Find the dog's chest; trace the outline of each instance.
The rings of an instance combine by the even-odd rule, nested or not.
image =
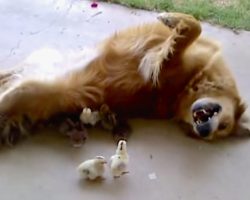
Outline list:
[[[106,99],[106,103],[110,106],[110,108],[118,114],[123,115],[130,117],[156,118],[171,118],[173,115],[174,106],[176,95],[172,95],[171,92],[165,94],[165,91],[143,89],[131,95],[132,94],[127,94],[121,91],[116,92],[115,95],[111,95]]]

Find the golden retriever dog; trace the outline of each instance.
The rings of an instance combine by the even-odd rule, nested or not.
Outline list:
[[[172,118],[187,125],[189,132],[202,139],[210,140],[235,134],[241,125],[242,116],[245,110],[245,106],[240,96],[234,79],[227,65],[224,61],[220,48],[217,43],[200,36],[202,30],[200,22],[190,15],[179,13],[161,13],[155,22],[134,27],[115,33],[93,49],[73,63],[64,61],[64,67],[59,67],[57,60],[61,59],[60,55],[48,49],[46,57],[41,54],[34,54],[17,67],[20,71],[1,74],[1,89],[0,104],[1,126],[2,130],[1,137],[7,139],[11,136],[13,127],[19,130],[21,135],[25,133],[24,124],[26,117],[34,123],[47,119],[60,114],[78,114],[86,107],[98,110],[103,103],[107,104],[111,110],[121,116],[131,117]],[[48,70],[47,76],[41,78],[42,71]],[[54,65],[57,73],[53,73],[50,65]],[[50,57],[53,62],[46,62]],[[39,69],[37,73],[33,72],[34,69]],[[37,58],[37,62],[32,61]]]

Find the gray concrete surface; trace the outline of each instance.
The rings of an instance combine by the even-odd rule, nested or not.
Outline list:
[[[0,149],[0,200],[38,200],[51,199],[56,200],[83,199],[132,200],[136,199],[159,200],[167,199],[172,200],[250,200],[249,186],[250,182],[250,139],[230,139],[212,144],[199,141],[186,137],[174,124],[164,121],[147,121],[138,119],[131,122],[134,132],[128,144],[129,153],[131,157],[130,174],[114,181],[107,172],[106,181],[90,183],[80,180],[75,168],[82,160],[101,154],[108,157],[114,152],[115,146],[111,137],[108,133],[92,129],[88,142],[80,149],[71,148],[68,140],[54,131],[49,131],[35,135],[11,149]],[[116,30],[135,24],[155,20],[156,13],[134,10],[115,5],[100,3],[97,9],[90,8],[90,2],[82,0],[33,0],[0,0],[0,21],[1,25],[0,38],[0,62],[2,68],[7,68],[17,63],[35,49],[46,46],[62,49],[80,49],[84,46],[96,43]],[[249,85],[250,81],[250,33],[242,31],[239,34],[203,23],[204,30],[203,34],[219,40],[224,48],[225,56],[235,75],[244,98],[250,103]],[[148,176],[154,172],[157,178],[152,180]]]

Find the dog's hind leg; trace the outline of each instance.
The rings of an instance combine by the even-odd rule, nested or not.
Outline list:
[[[12,134],[17,134],[16,131],[13,132],[12,130],[19,130],[20,134],[26,134],[24,125],[28,119],[32,123],[42,120],[46,120],[55,115],[62,113],[78,113],[84,107],[91,107],[91,98],[95,95],[94,90],[95,90],[94,86],[87,86],[83,85],[83,87],[79,86],[73,87],[67,85],[60,81],[50,83],[35,81],[26,81],[20,85],[10,89],[1,94],[0,101],[0,139],[6,143],[11,143]]]

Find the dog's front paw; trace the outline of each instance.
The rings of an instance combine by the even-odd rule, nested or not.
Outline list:
[[[113,136],[114,139],[116,143],[120,141],[121,140],[128,140],[129,136],[130,137],[132,130],[130,126],[127,121],[123,119],[119,119],[116,126],[114,128],[112,132]]]
[[[101,123],[102,128],[106,129],[107,130],[112,131],[113,137],[116,142],[117,142],[120,140],[127,140],[129,137],[131,133],[131,128],[126,120],[120,116],[110,110],[109,106],[105,104],[103,104],[100,109]]]
[[[116,128],[117,122],[117,117],[115,113],[111,111],[108,105],[104,104],[100,107],[100,116],[102,129],[103,127],[106,130],[110,131],[114,129],[115,126]]]
[[[93,126],[97,124],[100,120],[100,116],[98,111],[91,111],[91,109],[89,108],[84,108],[82,111],[81,115],[80,113],[80,119],[83,124],[89,124]]]

